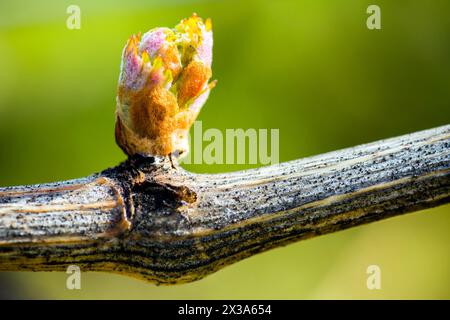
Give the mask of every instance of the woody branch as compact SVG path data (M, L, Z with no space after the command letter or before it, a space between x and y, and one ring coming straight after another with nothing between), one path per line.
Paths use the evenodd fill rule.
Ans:
M0 188L0 270L64 270L68 265L77 264L84 270L117 272L164 284L181 283L197 280L227 265L266 250L292 242L439 205L450 202L450 125L438 128L303 159L257 169L224 174L193 174L179 167L173 168L167 159L160 157L146 158L134 156L118 166L82 179L30 186Z

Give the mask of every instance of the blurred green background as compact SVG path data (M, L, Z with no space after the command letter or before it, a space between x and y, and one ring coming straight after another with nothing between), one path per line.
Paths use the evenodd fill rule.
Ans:
M121 162L126 158L115 144L113 135L116 86L122 47L131 34L158 26L173 26L193 12L213 19L214 37L213 77L219 80L200 116L204 128L280 128L280 161L286 161L450 123L450 4L449 0L373 1L310 0L276 1L47 1L0 1L0 185L32 184L85 176ZM256 256L231 266L196 283L169 287L159 287L123 276L100 273L82 273L82 290L66 290L66 273L0 273L1 297L38 298L202 299L207 298L304 299L317 298L450 298L450 206L447 205L295 244ZM366 267L371 264L380 265L382 273L382 290L369 291L366 287ZM366 9L370 3L381 6L382 30L368 30ZM72 3L81 7L81 30L66 29L66 9ZM251 167L243 165L185 165L189 170L200 172L229 171Z

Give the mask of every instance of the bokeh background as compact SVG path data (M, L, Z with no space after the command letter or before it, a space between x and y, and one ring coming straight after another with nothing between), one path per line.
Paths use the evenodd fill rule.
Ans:
M116 86L122 47L131 34L158 26L173 26L193 12L213 19L214 41L213 77L219 80L200 116L204 128L280 128L280 161L286 161L450 123L450 2L446 0L373 1L309 0L275 1L150 1L92 1L6 0L0 2L0 186L47 182L85 176L121 162L126 158L115 144L113 135ZM386 298L450 298L450 206L447 205L294 244L247 259L195 283L170 287L160 287L123 276L100 273L82 273L82 290L66 290L66 273L0 273L0 296L4 298L131 299L181 299L226 298L245 299ZM382 273L382 290L369 291L366 287L366 267L371 264L380 265ZM382 29L370 31L366 26L366 9L370 3L381 6ZM71 3L81 7L81 30L66 29L66 9ZM218 172L249 168L245 165L188 165L187 169L198 172Z

